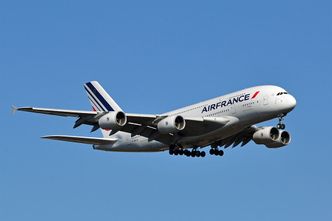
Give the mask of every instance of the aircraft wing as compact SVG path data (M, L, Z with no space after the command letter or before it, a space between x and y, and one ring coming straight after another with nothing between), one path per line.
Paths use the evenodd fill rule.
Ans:
M102 138L86 137L76 136L72 136L56 135L53 135L49 136L45 136L41 138L46 139L54 140L70 142L87 144L96 145L106 145L115 143L117 140L118 139Z
M64 117L75 117L79 119L75 122L74 128L76 128L82 125L83 124L89 125L93 125L94 126L91 132L95 131L95 130L99 129L98 122L99 117L103 115L103 112L91 111L70 110L58 109L43 108L31 107L21 107L19 108L13 107L13 111L20 111L36 113L42 114L59 116Z
M128 122L130 122L147 126L149 126L153 125L168 116L162 116L150 114L142 114L126 113L127 119L128 117Z
M184 130L176 134L162 134L158 131L157 127L157 123L168 116L146 115L127 114L128 124L121 128L117 130L122 131L127 132L132 134L132 136L139 135L147 138L150 140L156 140L161 142L167 144L177 143L182 137L188 136L192 136L201 135L212 131L222 127L226 125L230 120L230 119L222 117L214 118L210 117L204 118L201 117L197 118L185 118L186 126ZM116 130L112 130L111 135L118 131Z
M30 112L43 114L60 116L67 117L75 117L90 116L94 116L99 112L93 111L84 111L72 110L54 109L43 108L27 107L22 107L20 108L14 108L15 112L16 110L19 111Z
M114 134L119 131L127 132L132 134L132 136L138 135L143 136L151 140L156 140L168 144L176 143L182 137L200 135L217 129L227 124L231 120L226 117L209 117L185 118L186 124L186 128L177 134L160 134L157 128L157 123L169 116L165 115L139 114L126 113L128 123L124 127L111 131L110 135ZM14 110L28 112L51 115L66 117L75 117L79 119L75 122L74 129L84 124L93 126L92 131L99 130L98 119L108 112L94 111L87 111L71 110L28 107L22 107L20 108L14 108ZM55 139L68 141L69 138L71 142L74 142L72 137L62 137L57 136L53 137L45 137L48 139Z
M233 148L241 144L241 147L244 146L249 143L252 139L253 135L258 129L256 126L253 126L249 127L240 132L239 133L232 136L216 142L210 145L216 147L218 147L216 146L227 148L231 146Z

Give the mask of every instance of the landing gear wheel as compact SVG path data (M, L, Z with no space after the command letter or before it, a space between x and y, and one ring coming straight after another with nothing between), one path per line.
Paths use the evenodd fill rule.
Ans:
M224 155L224 151L222 150L216 149L218 148L211 148L209 152L211 156L212 155L219 156L223 156Z
M175 145L170 145L169 149L169 153L170 155L174 155L175 153Z
M277 124L277 129L281 129L281 124L279 124L281 123Z
M283 130L287 127L286 126L283 122L284 121L284 117L287 115L283 115L279 116L278 120L279 118L279 123L277 124L277 128Z
M280 123L278 125L277 123L277 128L283 130L287 127L285 126L287 125Z
M200 151L200 156L204 158L206 155L206 154L203 150L201 153Z

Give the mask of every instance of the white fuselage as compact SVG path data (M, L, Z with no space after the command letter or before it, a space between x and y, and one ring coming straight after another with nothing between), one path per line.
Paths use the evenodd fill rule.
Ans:
M180 115L185 118L195 117L208 118L214 118L223 117L229 120L226 125L217 129L203 134L199 132L197 136L183 137L177 142L186 148L195 147L202 147L207 146L219 140L224 139L233 135L252 125L276 118L281 115L286 114L292 110L296 104L295 98L291 95L286 93L284 89L276 86L259 86L246 89L219 97L208 100L192 105L163 114L169 116L176 115ZM169 147L161 142L148 140L148 138L140 136L133 136L129 133L119 132L111 136L119 140L114 144L107 146L98 146L97 149L101 149L109 151L140 152L150 152L167 150ZM198 132L201 129L197 128Z

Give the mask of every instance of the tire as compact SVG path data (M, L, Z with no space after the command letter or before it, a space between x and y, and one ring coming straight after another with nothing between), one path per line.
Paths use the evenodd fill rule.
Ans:
M223 156L224 155L224 151L223 150L219 150L218 153L219 156Z
M206 155L206 154L203 150L200 154L200 156L204 158Z

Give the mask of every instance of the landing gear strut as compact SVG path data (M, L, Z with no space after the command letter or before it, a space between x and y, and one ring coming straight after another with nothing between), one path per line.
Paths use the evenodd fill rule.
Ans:
M283 130L287 127L286 126L283 122L284 122L284 117L287 115L282 114L284 115L280 115L278 119L279 121L278 125L277 123L277 128Z

